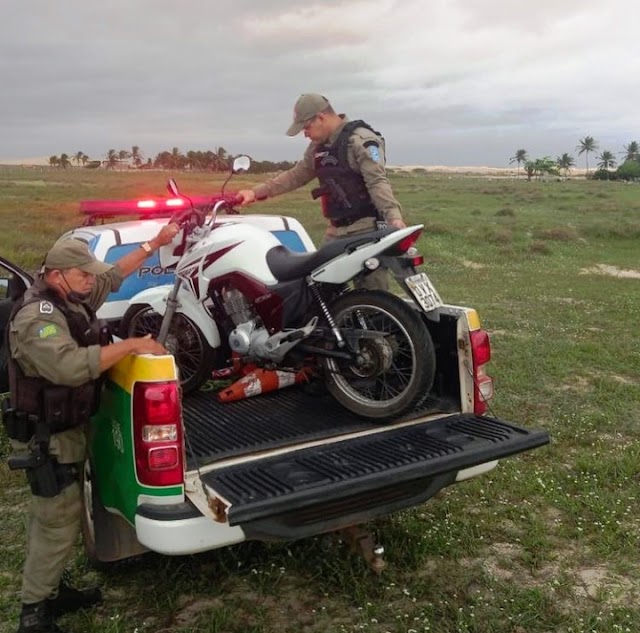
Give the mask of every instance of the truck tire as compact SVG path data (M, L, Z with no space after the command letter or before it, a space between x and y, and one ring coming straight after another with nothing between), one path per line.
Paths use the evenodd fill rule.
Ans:
M345 330L351 328L380 333L380 337L364 337L360 339L360 363L329 358L323 359L327 388L331 395L346 408L360 416L383 421L399 417L420 405L428 395L435 377L436 357L433 343L430 334L419 313L397 296L383 291L356 290L340 296L330 307L330 312L338 328Z
M90 460L86 459L81 484L83 507L81 518L81 528L85 554L90 563L97 568L104 568L104 564L140 555L147 551L137 540L134 528L120 516L108 511L100 501L92 475Z
M194 323L182 313L176 313L170 328L165 346L170 353L174 355L180 374L180 382L184 395L197 389L210 379L217 357L215 350L209 345L204 335ZM150 333L155 339L159 335L162 318L151 306L144 304L137 304L130 307L125 314L121 322L120 333L121 338L139 337Z

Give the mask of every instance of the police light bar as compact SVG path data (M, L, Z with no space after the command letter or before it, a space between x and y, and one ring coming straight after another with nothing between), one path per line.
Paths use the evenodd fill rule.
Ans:
M149 197L136 200L85 200L80 202L80 213L86 216L84 224L89 225L94 224L97 219L109 218L120 216L136 216L141 219L147 219L169 217L177 210L188 207L190 203L186 199L174 197L170 198ZM224 199L230 202L235 201L235 193L222 196L218 194L213 196L192 196L191 200L196 208L211 204Z

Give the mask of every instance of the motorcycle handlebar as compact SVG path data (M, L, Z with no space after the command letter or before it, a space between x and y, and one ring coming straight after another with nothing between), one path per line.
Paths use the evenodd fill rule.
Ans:
M174 223L182 226L189 222L193 222L195 216L199 216L196 210L192 208L185 209L175 212L170 218L168 224Z
M219 195L214 196L207 202L201 199L197 201L188 199L190 203L190 207L175 212L170 218L169 223L175 223L182 226L189 224L194 226L203 224L207 215L213 211L218 212L223 211L229 215L239 214L240 212L236 207L242 204L242 198L236 194L226 194L221 196Z

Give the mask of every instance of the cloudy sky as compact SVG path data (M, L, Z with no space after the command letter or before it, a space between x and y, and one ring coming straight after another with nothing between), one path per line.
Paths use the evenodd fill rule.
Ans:
M640 140L640 37L640 3L636 0L335 0L179 0L4 0L0 28L0 159L15 159L81 151L99 159L111 148L118 150L137 145L151 158L161 149L212 149L221 145L232 153L247 153L259 160L296 159L303 154L305 139L285 137L296 98L303 92L320 92L329 98L337 111L365 120L387 137L388 164L471 165L505 166L518 148L525 148L532 157L573 153L580 137L593 135L601 147L617 154L632 140Z

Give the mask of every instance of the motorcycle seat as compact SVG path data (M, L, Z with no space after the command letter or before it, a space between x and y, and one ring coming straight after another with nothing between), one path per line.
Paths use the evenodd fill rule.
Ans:
M281 282L290 281L304 277L325 263L345 253L353 250L368 243L375 242L395 231L395 228L386 228L384 229L336 239L320 247L317 251L310 253L297 253L293 252L283 245L276 246L269 250L266 257L267 264L274 277Z

